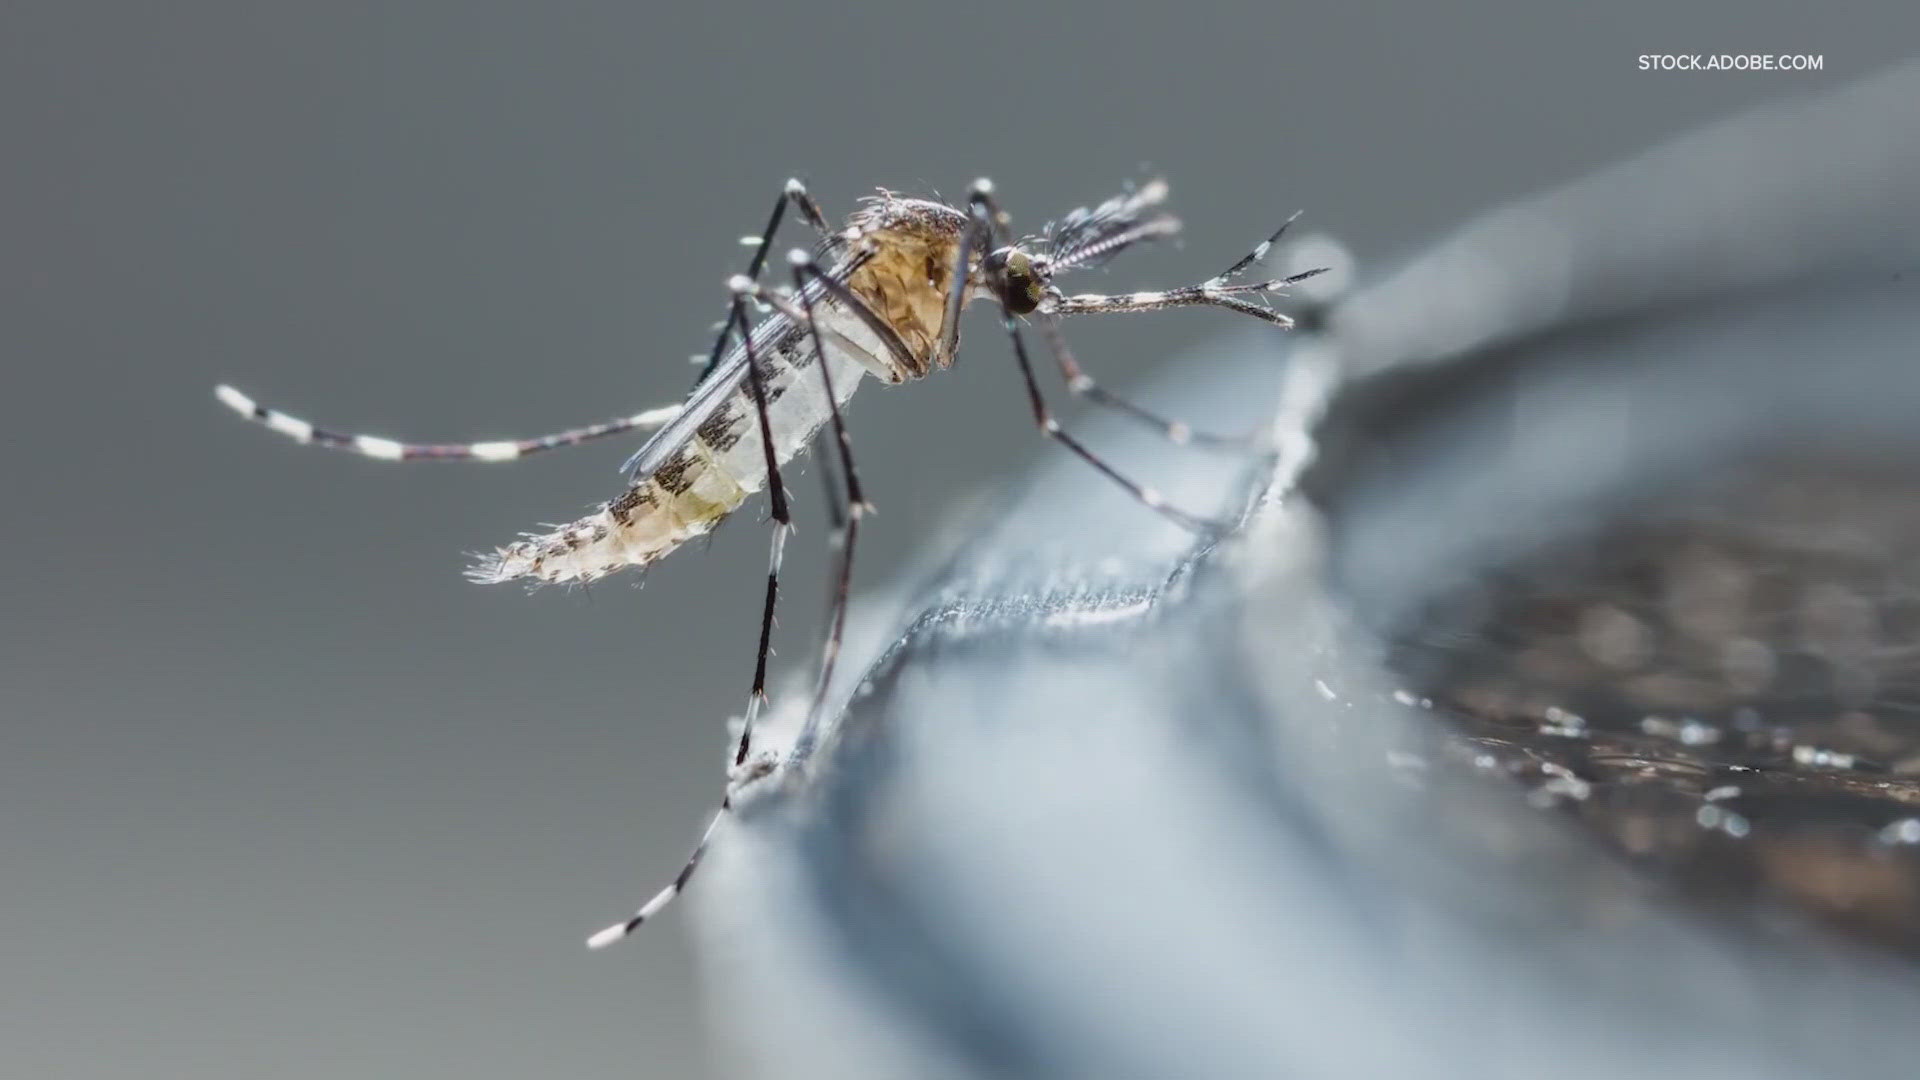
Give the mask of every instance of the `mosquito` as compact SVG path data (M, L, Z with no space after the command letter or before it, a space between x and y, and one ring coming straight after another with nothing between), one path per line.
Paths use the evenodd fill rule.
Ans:
M834 230L803 184L790 179L775 202L745 273L728 280L730 300L700 379L683 403L532 438L453 444L425 444L336 432L260 404L231 386L217 386L216 397L241 415L303 443L381 459L500 462L629 432L654 432L624 466L626 490L576 522L499 547L467 571L473 581L583 584L655 561L713 528L761 489L767 490L773 531L752 686L732 757L725 797L675 878L629 917L589 937L588 946L599 949L628 937L684 891L741 784L773 771L772 762L750 758L756 720L767 701L766 676L784 549L793 525L782 470L815 446L824 458L830 434L839 473L826 481L834 567L832 600L808 718L811 729L825 702L844 632L855 549L862 520L869 511L842 411L865 376L900 385L950 367L957 354L961 311L976 299L998 307L1037 427L1153 511L1195 533L1215 536L1223 525L1183 511L1109 464L1061 427L1041 390L1021 327L1035 321L1069 392L1129 416L1176 444L1253 447L1254 439L1206 435L1108 392L1083 370L1068 348L1058 323L1067 316L1214 306L1290 329L1292 320L1263 301L1322 270L1251 282L1237 281L1264 258L1298 213L1225 271L1191 287L1113 295L1063 293L1055 278L1102 264L1131 246L1176 234L1180 221L1161 209L1168 185L1157 179L1093 207L1077 209L1038 234L1016 239L987 179L976 181L963 208L882 191L863 200L842 229ZM771 289L760 282L777 235L789 208L816 234L816 245L789 252L791 284Z

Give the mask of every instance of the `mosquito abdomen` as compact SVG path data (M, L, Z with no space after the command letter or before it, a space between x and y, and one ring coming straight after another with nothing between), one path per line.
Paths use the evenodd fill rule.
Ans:
M649 565L691 539L705 534L766 485L766 457L755 405L749 389L744 386L714 409L690 436L649 475L637 477L625 493L585 517L544 534L532 535L483 557L467 573L473 581L489 584L521 579L558 584L587 583L623 569ZM809 350L785 341L761 359L776 458L783 465L801 453L831 413ZM829 347L835 394L844 404L870 369L843 343ZM831 325L835 317L823 310L822 323Z

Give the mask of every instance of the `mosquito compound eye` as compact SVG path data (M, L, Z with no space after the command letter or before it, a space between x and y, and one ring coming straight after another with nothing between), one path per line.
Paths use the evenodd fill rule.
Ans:
M1043 295L1044 283L1033 259L1018 248L1009 248L993 254L989 260L989 266L1000 273L1002 297L1008 309L1015 314L1027 314L1036 309Z

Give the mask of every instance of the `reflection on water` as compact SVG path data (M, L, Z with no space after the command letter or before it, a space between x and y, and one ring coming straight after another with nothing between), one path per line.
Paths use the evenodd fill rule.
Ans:
M1712 906L1744 905L1764 915L1805 915L1874 943L1920 953L1920 477L1825 457L1774 461L1674 489L1588 534L1535 551L1519 562L1446 591L1393 644L1402 700L1449 720L1448 752L1480 769L1517 780L1531 802L1587 825L1613 850L1685 895Z

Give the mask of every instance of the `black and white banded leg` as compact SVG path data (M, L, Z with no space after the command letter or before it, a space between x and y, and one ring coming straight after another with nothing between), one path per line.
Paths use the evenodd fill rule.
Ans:
M844 517L835 554L838 568L816 689L803 728L803 738L810 740L821 718L842 645L850 597L853 562L860 522L874 508L864 495L851 449L850 441L826 359L826 345L806 286L810 277L868 319L869 323L887 327L857 296L826 274L804 251L792 252L795 289L814 343L844 482ZM895 334L883 338L891 348L898 346L898 355L909 355Z
M752 338L752 328L746 314L746 297L736 290L732 300L732 317L739 325L748 365L748 380L755 407L764 452L770 503L770 516L773 523L765 596L755 666L754 679L733 762L736 769L744 764L750 751L753 732L759 713L767 701L766 678L785 545L792 528L787 496L777 459L765 385L765 377Z
M836 484L833 475L823 466L819 472L822 488L828 532L828 551L837 563L844 549L844 535L847 519L847 510L844 504L844 494ZM810 452L811 459L823 463L827 460L829 449L825 432L815 434ZM829 605L825 610L830 610L834 593L830 583L827 599ZM824 624L822 634L826 632Z
M844 502L828 494L833 526L829 546L835 558L836 573L829 599L829 613L822 644L822 661L814 698L795 746L810 746L816 734L842 645L851 589L853 559L861 520L874 510L860 483L842 413L832 387L831 374L823 369L822 380L830 405L831 424L846 488ZM808 326L814 337L816 350L825 348L821 332L814 318L813 295L807 285L813 284L863 321L899 363L910 365L915 359L897 333L864 300L830 275L804 251L789 253L795 276L794 298L772 293L744 279L736 279L735 288L749 290L754 297L800 325Z
M1195 430L1185 422L1156 413L1102 387L1077 363L1056 318L1042 317L1040 324L1065 384L1072 394L1136 420L1172 443L1228 451L1244 451L1257 448L1262 441L1258 432L1242 435L1225 435Z
M754 720L764 697L765 671L785 538L790 526L784 490L772 448L771 427L743 303L747 297L774 304L810 328L839 455L845 490L844 541L838 548L839 575L822 655L821 675L805 724L809 730L815 725L826 696L841 643L850 588L852 557L860 519L872 507L864 499L826 356L824 339L814 319L812 301L804 285L808 276L819 272L808 253L796 250L793 259L799 310L742 275L732 280L737 308L730 312L729 325L737 321L747 343L749 370L769 471L769 488L775 499L775 530L753 694L734 758L736 770L746 762ZM727 793L689 857L671 883L643 904L632 916L591 936L586 944L593 949L605 948L628 937L682 894L703 859L720 821L731 812L734 786L759 778L772 768L768 762L743 775L730 773Z
M1042 325L1063 380L1071 393L1139 420L1173 443L1236 448L1251 445L1252 440L1195 433L1188 424L1160 416L1100 387L1076 362L1055 318L1043 318ZM1145 216L1142 211L1161 202L1166 196L1166 183L1157 180L1138 191L1104 203L1095 215L1131 220L1131 224L1103 234L1094 242L1055 254L1063 265L1097 260L1106 253L1144 240L1176 234L1179 221L1169 216ZM975 182L972 199L987 207L987 217L971 217L967 244L963 245L949 292L943 332L950 343L957 342L957 322L965 276L976 248L982 252L993 243L1006 243L1010 238L1010 223L992 199L992 182L983 178ZM1277 234L1252 258L1263 255Z
M1035 421L1045 436L1058 442L1130 493L1136 500L1178 525L1200 536L1209 538L1219 535L1227 526L1223 523L1198 517L1167 503L1157 490L1133 480L1097 455L1064 430L1052 414L1041 392L1020 330L1018 318L1002 304L1002 321L1011 338L1017 362L1024 380Z
M661 911L684 890L705 855L717 826L731 811L734 784L758 777L737 774L748 758L756 720L767 699L766 678L785 544L791 529L790 509L776 454L761 363L752 340L752 328L745 309L751 287L735 287L721 341L724 345L729 331L737 325L747 355L748 379L764 450L771 518L773 523L768 572L752 689L729 772L725 795L685 863L668 886L660 890L627 919L591 935L586 942L590 949L601 949L625 939ZM747 279L735 278L736 283L745 284Z
M1316 268L1284 278L1246 284L1232 285L1217 277L1197 285L1171 290L1112 295L1092 294L1065 295L1055 292L1041 303L1038 310L1043 314L1063 316L1081 314L1139 312L1194 306L1217 306L1255 317L1286 329L1294 327L1293 319L1261 304L1251 302L1243 297L1269 295L1324 272L1326 268Z
M832 242L838 240L819 206L799 179L790 177L777 200L759 237L745 236L741 242L756 247L745 276L758 283L773 242L782 223L787 206L792 205L823 241ZM734 316L730 306L727 322L723 322L716 340L697 381L703 381L717 366L724 353L724 345Z
M1101 387L1076 362L1055 317L1042 317L1041 325L1064 381L1072 393L1136 419L1174 443L1227 450L1246 450L1259 446L1262 440L1259 432L1236 436L1226 436L1196 431L1183 422L1157 414ZM1297 211L1245 256L1201 287L1222 288L1250 267L1263 261L1277 242L1300 215ZM1318 269L1277 282L1262 283L1257 289L1269 290L1299 281L1324 271ZM1155 223L1151 220L1142 224L1138 232ZM1124 233L1121 239L1131 242L1135 237Z
M1046 437L1059 443L1120 486L1145 506L1178 525L1203 537L1218 536L1223 530L1223 524L1195 516L1167 503L1157 490L1133 480L1100 457L1063 429L1051 412L1040 389L1019 325L1019 318L1007 305L1004 293L1000 293L1000 310L1003 323L1011 339L1017 363L1022 376L1035 422ZM995 242L996 233L1005 228L1003 216L993 201L991 183L983 180L976 182L970 195L969 212L975 223L969 243L981 245L980 254L985 255L985 245Z
M850 582L850 570L846 563L846 538L850 519L843 492L833 472L824 466L831 452L828 434L824 428L815 434L810 451L813 460L822 463L819 473L822 485L827 527L827 549L833 570L828 580L824 610L829 617L821 622L817 647L824 652L833 636L834 621L832 614L841 593L843 579ZM817 738L818 716L809 714L794 742L792 756L799 761L810 756Z
M695 847L671 883L653 896L629 918L590 935L586 942L588 949L597 950L611 946L631 935L670 904L682 893L703 859L717 827L732 810L730 789L716 813L711 817Z
M595 439L631 432L656 430L678 416L683 406L675 404L600 423L528 438L448 444L406 442L365 434L349 434L327 429L275 409L264 407L237 389L223 384L215 388L215 397L237 413L299 442L387 461L437 460L445 461L508 462L542 451L577 445Z
M1189 306L1218 306L1246 314L1285 328L1293 327L1293 320L1261 304L1253 303L1243 297L1270 295L1328 270L1324 266L1282 278L1243 284L1231 284L1232 280L1266 258L1274 245L1298 217L1298 211L1281 224L1277 230L1223 272L1197 285L1171 290L1112 295L1093 294L1065 295L1051 288L1038 307L1043 314L1062 315L1150 311Z

